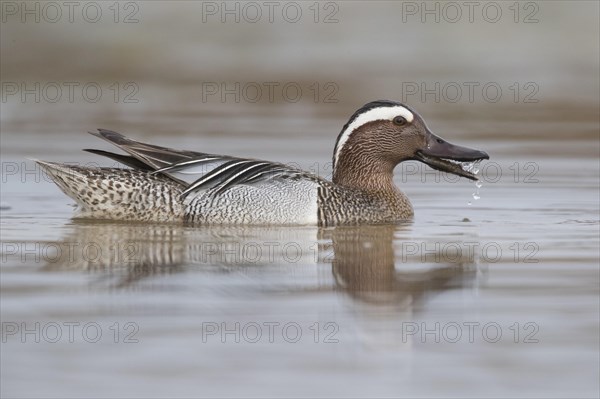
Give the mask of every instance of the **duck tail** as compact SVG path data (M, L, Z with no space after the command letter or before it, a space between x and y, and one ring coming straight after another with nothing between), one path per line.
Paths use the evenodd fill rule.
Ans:
M183 220L183 205L179 198L184 188L181 184L165 177L152 175L146 172L132 169L106 168L73 166L58 163L34 160L57 185L64 193L75 201L78 207L76 217L81 218L161 222Z
M85 191L89 183L87 175L82 168L74 166L57 163L38 160L34 160L65 194L75 200L79 206L84 207L88 205L88 201L85 198Z

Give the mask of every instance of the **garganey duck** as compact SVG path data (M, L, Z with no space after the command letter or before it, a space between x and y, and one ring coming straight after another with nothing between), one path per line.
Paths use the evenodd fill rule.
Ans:
M130 168L93 168L38 161L57 185L78 204L78 217L84 218L160 222L182 222L196 224L301 224L325 226L347 224L393 223L413 217L413 209L409 200L393 183L393 170L401 161L418 160L434 168L473 180L478 178L463 164L490 158L485 152L451 144L432 133L418 114L408 106L392 101L382 100L368 103L354 113L338 135L333 154L333 179L329 181L314 174L279 163L167 148L135 141L115 132L102 129L90 133L110 142L130 155L122 155L99 150L85 150L116 160Z

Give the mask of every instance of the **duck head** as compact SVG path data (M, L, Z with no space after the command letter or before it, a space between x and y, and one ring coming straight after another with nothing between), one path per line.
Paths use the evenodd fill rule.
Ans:
M360 179L360 175L392 175L393 170L398 163L409 160L418 160L433 168L477 181L476 175L464 168L462 163L469 163L490 158L486 152L452 144L432 133L418 113L402 103L386 100L380 100L366 104L353 114L340 133L336 142L333 159L333 183L344 184Z

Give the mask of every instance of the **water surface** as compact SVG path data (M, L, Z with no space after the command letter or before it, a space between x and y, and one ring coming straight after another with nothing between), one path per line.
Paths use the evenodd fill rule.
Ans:
M598 222L597 159L584 156L576 160L553 155L535 158L511 155L498 141L479 142L505 174L497 181L492 167L486 168L479 200L473 200L474 184L412 165L399 168L395 179L413 200L416 216L412 222L394 226L370 226L335 228L299 227L189 227L71 220L70 201L28 161L23 168L17 140L9 138L6 162L16 162L18 171L3 174L2 249L3 391L10 395L45 396L50 392L69 397L120 395L153 396L227 396L364 395L437 396L456 395L487 396L491 389L498 395L591 396L597 388L598 358ZM318 162L322 151L297 147L298 139L264 140L236 138L236 144L257 156L270 151L308 168ZM28 143L29 156L111 164L76 151L81 147L105 146L90 135L79 135L58 148ZM327 147L330 137L314 138L315 148ZM39 341L23 329L40 330ZM63 336L54 344L56 324ZM30 143L39 143L36 133L29 133ZM171 136L174 143L193 140ZM70 343L68 323L73 323L73 337ZM512 173L516 163L520 169L518 178ZM226 136L216 147L230 144ZM103 335L93 344L98 329Z

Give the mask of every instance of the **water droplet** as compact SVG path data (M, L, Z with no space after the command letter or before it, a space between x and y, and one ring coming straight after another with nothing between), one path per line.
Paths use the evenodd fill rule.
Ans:
M483 185L481 181L479 180L475 182L476 191L472 193L472 196L475 201L476 200L480 199L481 197L479 193L482 186Z
M479 173L480 169L479 170L479 165L481 161L482 160L478 160L473 163L473 166L471 172L476 175Z
M480 160L472 163L465 163L464 165L464 169L469 172L473 173L474 175L478 174L480 170L479 168L479 164L481 161ZM480 199L481 197L479 193L480 189L481 188L483 184L481 180L477 180L473 183L475 183L475 190L472 194L473 199L476 200ZM468 201L468 206L472 205L472 201Z

